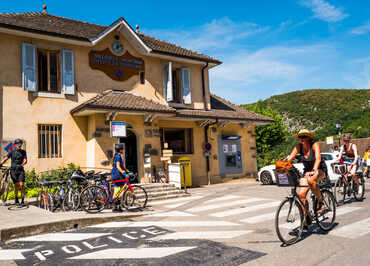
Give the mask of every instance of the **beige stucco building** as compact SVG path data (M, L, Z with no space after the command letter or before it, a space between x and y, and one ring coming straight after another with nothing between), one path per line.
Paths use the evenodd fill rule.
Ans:
M247 111L210 93L208 70L222 63L216 59L145 35L131 28L122 17L109 26L102 26L51 15L44 11L40 12L0 14L0 118L0 138L2 142L2 154L5 145L16 138L24 138L29 161L27 169L35 168L39 172L73 163L88 168L107 168L106 161L112 159L113 145L118 142L126 142L126 166L139 174L142 180L145 175L144 159L149 157L151 166L160 167L163 147L166 142L174 154L173 158L185 156L192 160L192 177L194 185L205 184L209 180L214 183L233 177L255 177L257 172L254 125L269 124L270 119ZM126 122L126 137L111 137L110 126L112 121Z

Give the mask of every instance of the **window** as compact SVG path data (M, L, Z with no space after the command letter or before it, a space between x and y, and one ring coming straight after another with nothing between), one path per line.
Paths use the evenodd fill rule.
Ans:
M188 68L173 66L172 62L170 62L164 66L164 70L163 72L164 76L163 81L164 90L163 91L166 101L175 103L190 104L192 103L191 97L190 78L190 69Z
M61 158L61 125L38 125L39 150L39 158Z
M38 91L56 92L60 92L60 72L59 68L60 64L60 56L58 51L50 51L38 49L37 51L38 75Z
M174 150L173 151L173 153L193 153L193 130L191 129L178 129L162 128L161 130L160 128L161 134L161 144L162 150L164 147L164 143L168 143L168 149Z

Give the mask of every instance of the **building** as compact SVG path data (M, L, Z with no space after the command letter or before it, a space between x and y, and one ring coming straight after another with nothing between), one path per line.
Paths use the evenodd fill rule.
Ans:
M255 176L257 171L254 126L272 123L270 119L243 109L217 96L210 93L208 71L222 63L216 59L143 34L133 29L122 17L107 27L48 14L45 5L43 12L16 13L0 13L0 67L1 113L0 136L3 147L15 138L21 138L25 140L29 161L27 168L42 171L73 163L85 167L107 168L106 161L112 159L114 143L121 142L126 144L126 166L144 178L144 156L149 157L152 166L161 167L161 152L166 142L176 157L185 156L192 160L193 185L204 184L210 179L212 183L221 182L223 178ZM126 122L127 136L120 138L110 136L110 121ZM209 153L204 147L208 143Z

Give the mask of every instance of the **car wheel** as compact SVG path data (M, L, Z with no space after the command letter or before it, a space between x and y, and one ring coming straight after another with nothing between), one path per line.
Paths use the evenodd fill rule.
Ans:
M271 185L273 182L272 177L270 173L271 172L265 171L263 171L260 176L260 179L263 185Z

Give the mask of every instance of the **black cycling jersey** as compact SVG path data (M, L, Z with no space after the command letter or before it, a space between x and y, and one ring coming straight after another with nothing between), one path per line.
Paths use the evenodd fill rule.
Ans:
M22 150L24 149L18 149L20 150L15 149L15 150L10 151L7 156L7 157L11 159L11 169L16 170L23 168L22 164L23 162L27 157L26 151Z
M312 171L315 163L316 158L315 157L315 153L313 149L313 147L314 143L311 143L309 156L307 159L304 155L303 150L303 146L300 142L299 154L300 152L300 157L299 161L303 163L304 167L304 173ZM319 169L324 170L322 171L327 172L327 168L325 163L323 159L322 159L319 165Z

